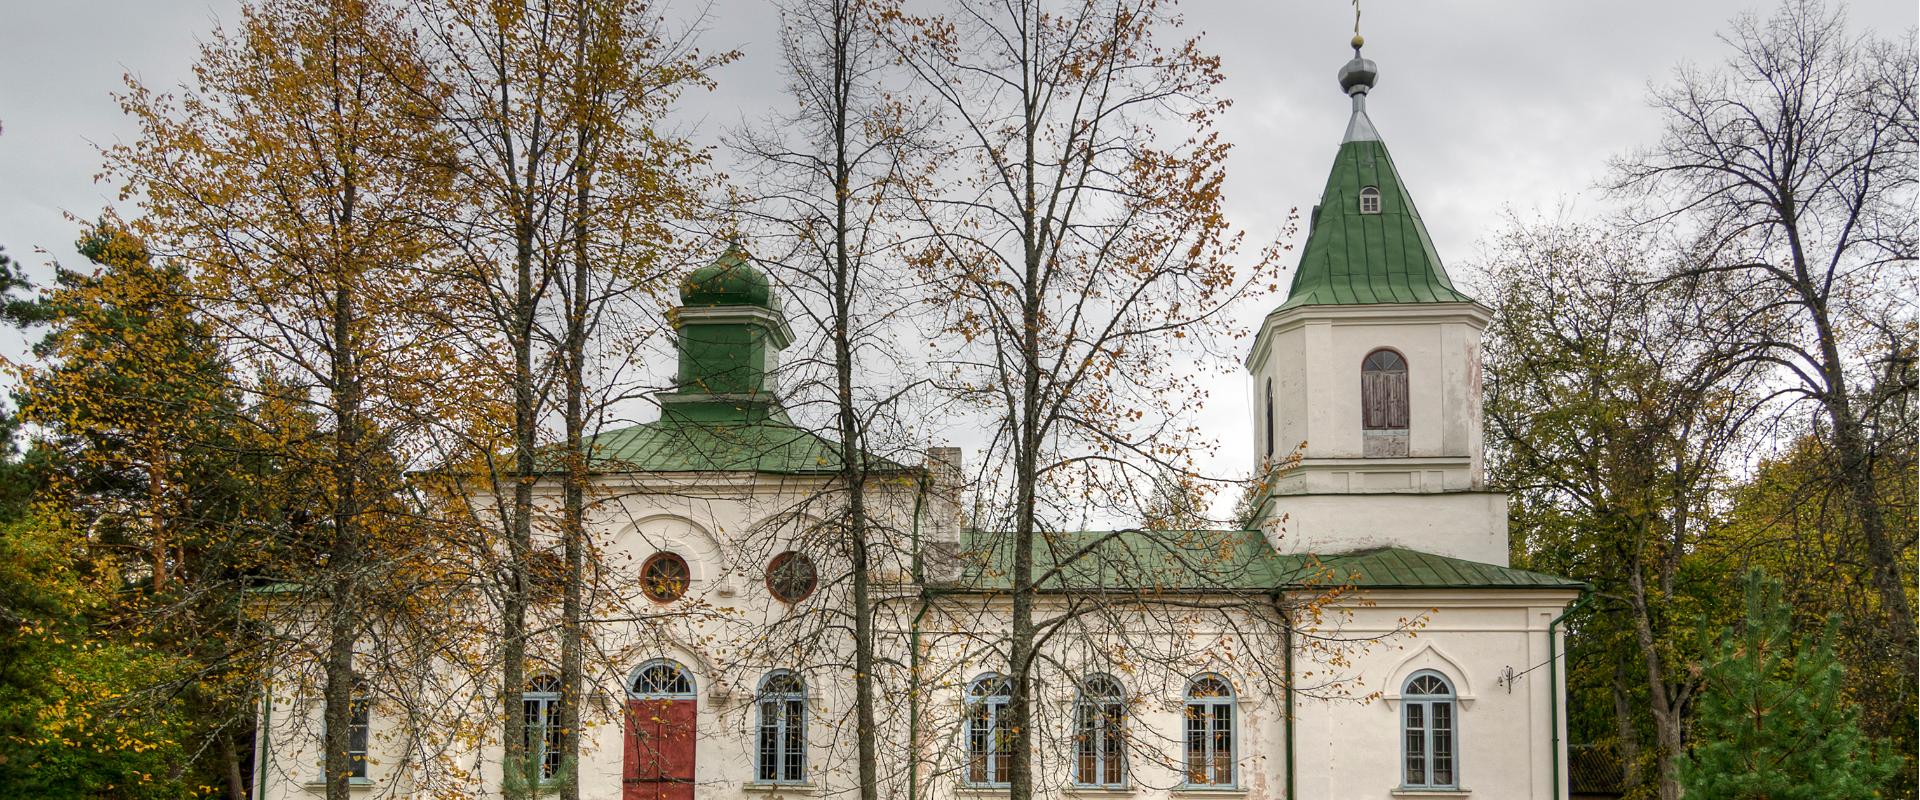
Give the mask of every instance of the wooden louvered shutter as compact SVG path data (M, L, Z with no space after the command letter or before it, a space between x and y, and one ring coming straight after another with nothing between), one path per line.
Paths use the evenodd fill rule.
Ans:
M1362 373L1362 400L1363 428L1370 430L1405 430L1409 423L1409 393L1407 364L1397 353L1389 350L1378 350L1369 355L1364 363Z

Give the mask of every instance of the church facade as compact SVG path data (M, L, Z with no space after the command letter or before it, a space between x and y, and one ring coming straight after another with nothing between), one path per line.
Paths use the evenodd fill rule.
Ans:
M1354 106L1286 300L1264 319L1246 363L1257 397L1250 429L1262 464L1278 464L1249 531L1061 531L1050 535L1038 616L1049 626L1036 675L1036 791L1049 798L1316 800L1411 797L1563 798L1566 790L1560 618L1585 588L1577 582L1509 567L1505 497L1484 484L1479 343L1490 312L1454 287L1365 107L1376 69L1356 53L1339 77ZM1000 537L962 524L962 453L933 447L919 465L882 461L866 496L881 538L873 578L881 701L874 730L854 725L846 577L834 519L844 504L836 446L790 422L770 381L789 336L775 291L743 254L732 250L682 284L678 390L661 395L661 419L594 438L597 473L590 530L598 561L582 762L564 765L548 749L557 732L557 651L537 638L524 710L530 756L543 775L576 775L583 797L623 800L853 797L858 741L876 740L885 798L991 798L1007 794L1006 570ZM355 793L370 797L499 797L502 774L497 718L482 704L426 722L373 688L354 716ZM321 795L319 692L288 674L268 683L255 773L264 799L293 800ZM481 736L446 735L446 719L461 719ZM543 500L558 502L557 480L540 482Z

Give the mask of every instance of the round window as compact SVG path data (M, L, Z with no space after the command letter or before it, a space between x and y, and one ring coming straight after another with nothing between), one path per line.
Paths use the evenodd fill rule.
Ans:
M690 570L684 559L677 554L659 551L645 561L641 570L642 591L651 600L662 603L674 601L686 593L689 584Z
M788 551L777 555L768 563L766 579L769 589L774 596L784 602L797 603L809 596L817 585L817 574L812 560L803 553Z

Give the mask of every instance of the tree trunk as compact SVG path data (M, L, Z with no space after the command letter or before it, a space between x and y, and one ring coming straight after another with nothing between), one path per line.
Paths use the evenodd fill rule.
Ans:
M163 512L165 495L166 445L164 441L156 439L149 458L147 494L150 535L149 546L153 572L152 589L155 594L163 593L168 587L169 579L167 557L167 519Z
M535 304L533 294L533 224L523 217L516 227L515 277L516 285L511 335L514 360L511 379L514 408L513 432L515 457L513 498L508 540L507 589L503 604L502 672L504 769L526 778L525 729L522 704L525 686L527 611L530 588L527 569L532 548L533 484L536 478L536 403L532 359ZM532 788L530 780L506 781L507 788ZM527 214L524 196L519 213Z
M850 104L854 94L849 55L854 21L847 0L836 0L833 6L832 79L834 170L833 336L838 431L841 442L841 483L848 494L847 513L854 630L854 677L857 741L856 764L860 800L879 800L878 733L876 707L876 650L870 575L872 564L865 501L867 474L856 402L852 334L854 326L854 260L850 252L849 207L851 200L852 168L848 161Z
M352 761L349 753L352 706L357 691L353 660L360 624L359 572L364 559L357 480L362 454L361 388L354 328L357 310L348 261L351 256L343 252L335 255L333 304L329 340L335 442L330 465L334 485L333 534L329 557L328 650L324 668L324 761L326 800L348 800ZM356 192L350 170L345 178L338 223L343 232L351 230L356 211Z
M1041 372L1038 356L1039 332L1044 313L1039 295L1043 258L1044 224L1039 213L1035 175L1037 156L1035 101L1029 97L1025 107L1023 240L1025 269L1021 314L1019 407L1015 420L1017 438L1013 479L1017 482L1011 584L1011 625L1010 668L1013 677L1009 701L1012 732L1012 761L1010 773L1010 800L1031 800L1034 790L1032 768L1036 739L1032 722L1032 692L1037 632L1034 623L1033 556L1036 548L1038 463L1043 439L1039 431Z
M584 443L586 422L585 403L585 350L589 309L590 276L588 264L588 219L591 212L592 171L587 157L593 138L587 122L580 122L576 130L572 290L566 308L565 398L564 423L566 470L564 475L562 529L564 566L561 632L561 758L569 771L561 790L562 800L580 800L578 773L585 643L583 625L585 537L584 508L588 466ZM576 75L583 83L587 70L586 31L576 33ZM583 2L576 10L584 27L591 14ZM584 85L576 88L576 93L585 95Z
M219 733L221 753L227 787L228 796L233 800L250 800L250 789L243 773L239 750L234 740L234 734L230 730Z
M1616 727L1616 753L1622 766L1622 790L1630 790L1641 785L1643 779L1640 762L1642 748L1634 721L1634 712L1628 687L1627 664L1617 660L1614 665L1611 688Z
M1649 695L1649 709L1654 722L1658 752L1659 797L1663 800L1679 800L1681 793L1677 773L1677 757L1682 753L1684 720L1678 707L1671 700L1662 660L1652 626L1642 571L1637 558L1629 573L1629 596L1636 639L1644 661Z
M1832 444L1837 458L1836 473L1847 494L1866 547L1870 581L1879 594L1895 651L1900 653L1910 674L1920 665L1920 653L1915 653L1915 614L1908 601L1905 580L1901 577L1899 556L1886 531L1872 463L1859 420L1854 414L1849 386L1827 302L1829 297L1816 281L1809 264L1799 226L1799 216L1795 198L1788 193L1776 208L1785 231L1794 269L1795 289L1814 326L1820 362L1816 365L1824 382L1820 397L1833 426Z

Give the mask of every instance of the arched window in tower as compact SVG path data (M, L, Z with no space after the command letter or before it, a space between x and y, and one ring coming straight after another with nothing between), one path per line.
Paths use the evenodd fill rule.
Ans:
M1370 352L1363 360L1361 382L1361 408L1363 421L1364 455L1368 457L1405 457L1408 453L1409 402L1408 364L1401 354L1391 349L1381 348Z
M1268 378L1265 385L1264 416L1265 457L1270 465L1274 457L1275 446L1274 415L1274 399L1272 378Z
M1363 214L1381 214L1381 193L1376 187L1368 186L1361 189L1359 196L1359 211Z

